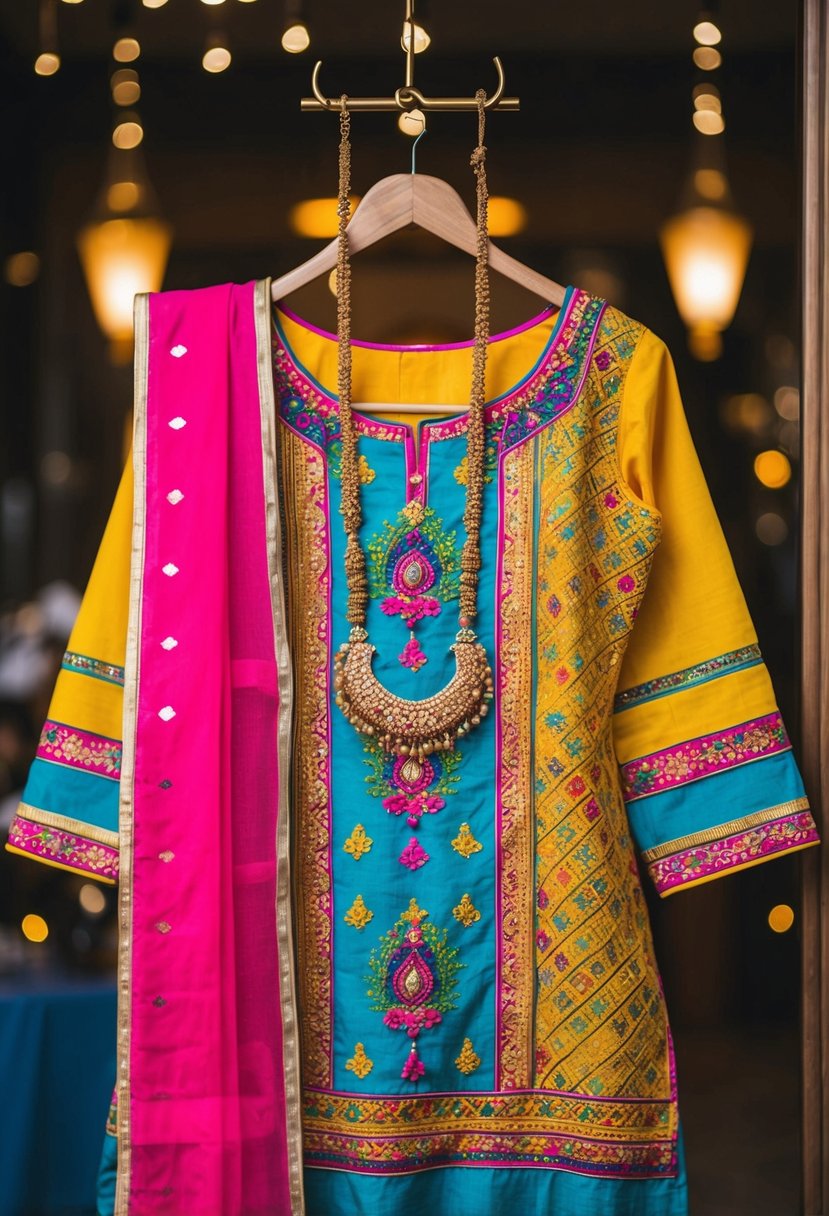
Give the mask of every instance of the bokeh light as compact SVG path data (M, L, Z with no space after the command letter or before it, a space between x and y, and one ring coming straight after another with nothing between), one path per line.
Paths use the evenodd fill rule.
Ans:
M27 914L23 919L21 923L21 929L26 939L32 942L39 943L45 941L48 936L49 931L47 923L43 917L35 914Z

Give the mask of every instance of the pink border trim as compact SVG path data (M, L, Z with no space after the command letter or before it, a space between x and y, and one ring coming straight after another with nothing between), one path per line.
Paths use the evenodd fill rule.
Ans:
M811 815L807 810L713 841L694 846L649 863L648 868L659 895L664 894L680 886L716 876L736 868L742 868L784 853L818 843L819 838Z
M395 352L432 352L470 348L474 346L474 338L453 343L433 344L385 344L356 339L352 339L351 345L369 349ZM558 310L553 305L549 305L535 316L509 330L489 336L489 344L502 341L526 331L541 323ZM333 342L337 342L337 335L318 326L302 318L287 306L277 301L275 305L277 311L303 328Z
M58 828L41 824L16 815L12 823L9 836L9 844L14 848L42 860L49 861L113 881L117 880L119 865L118 849Z
M105 778L119 780L123 750L121 741L98 735L53 721L48 719L44 724L35 756L41 760L83 770Z
M628 802L696 781L711 775L790 749L791 745L779 712L774 713L701 737L696 738L628 762L621 768L624 797Z

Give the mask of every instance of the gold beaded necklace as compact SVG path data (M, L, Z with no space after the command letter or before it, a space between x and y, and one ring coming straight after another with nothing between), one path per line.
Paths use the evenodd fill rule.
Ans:
M471 626L477 615L478 573L481 565L480 534L484 478L485 420L485 373L489 325L487 189L485 166L485 93L476 93L478 108L478 143L470 160L476 176L477 222L473 372L467 424L467 486L464 519L466 539L461 553L459 627L453 646L456 669L452 680L435 695L421 700L402 699L385 688L372 672L373 647L365 627L369 595L365 556L359 540L361 509L356 430L351 406L351 275L347 231L350 208L350 116L345 95L341 100L339 162L337 291L338 311L338 386L342 452L342 511L346 535L345 571L348 590L347 619L352 625L348 639L335 655L335 700L358 732L376 739L385 752L408 757L402 775L411 784L418 779L425 757L436 751L452 751L457 738L479 725L493 696L492 672L486 652Z

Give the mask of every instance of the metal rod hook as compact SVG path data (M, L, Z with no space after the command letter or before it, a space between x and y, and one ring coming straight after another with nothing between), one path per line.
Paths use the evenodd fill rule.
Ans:
M426 133L426 117L424 112L423 115L423 124L421 132L416 137L413 142L412 148L411 165L411 172L413 176L416 172L416 155L417 145Z

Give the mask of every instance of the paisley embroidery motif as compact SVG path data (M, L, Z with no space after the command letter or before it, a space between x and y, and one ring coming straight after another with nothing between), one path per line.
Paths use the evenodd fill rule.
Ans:
M409 756L393 756L385 752L376 742L368 740L363 748L371 771L366 779L371 795L381 798L384 809L394 817L404 817L408 826L416 829L424 815L435 813L444 807L446 796L453 794L460 777L455 772L462 758L459 751L432 753L421 762L418 758Z
M382 598L381 607L386 616L399 616L410 632L409 640L398 658L403 665L416 672L427 660L415 637L414 627L421 619L439 616L443 605L458 598L460 570L455 531L448 532L434 510L413 499L402 509L394 523L385 522L381 533L374 536L367 545L369 585L373 598Z
M418 1055L416 1041L422 1031L432 1029L442 1022L444 1014L454 1009L457 1003L457 972L466 965L458 961L458 950L447 943L447 929L439 930L427 920L429 911L419 908L414 898L393 927L380 940L380 946L372 950L369 960L370 975L366 978L372 1011L384 1013L383 1021L390 1030L405 1030L412 1044L401 1074L403 1079L415 1082L425 1074L425 1066Z

